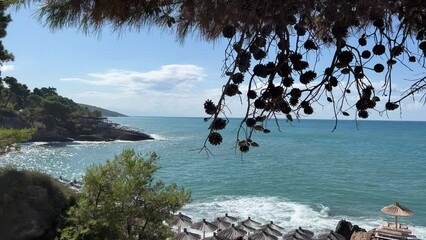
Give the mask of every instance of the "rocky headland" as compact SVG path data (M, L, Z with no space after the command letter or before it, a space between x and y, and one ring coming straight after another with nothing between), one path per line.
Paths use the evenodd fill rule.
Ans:
M146 134L141 131L135 129L131 129L112 122L105 117L93 117L85 116L69 121L64 124L58 124L51 126L47 126L39 122L34 123L33 126L26 124L17 117L14 116L10 117L4 117L0 119L0 127L20 129L23 128L35 128L36 132L29 141L32 142L58 142L81 141L113 141L117 140L136 141L147 140L154 139L150 135Z
M35 142L50 142L55 141L59 142L76 141L112 141L119 140L134 141L149 140L154 138L140 131L126 128L112 124L105 126L101 127L97 127L88 131L73 131L68 129L62 128L54 128L46 129L48 128L38 129L37 131L32 137L30 141Z

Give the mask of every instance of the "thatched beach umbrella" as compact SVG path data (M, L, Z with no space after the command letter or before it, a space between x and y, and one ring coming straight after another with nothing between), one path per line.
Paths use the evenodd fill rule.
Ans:
M252 227L245 225L247 224L242 223L238 225L235 227L243 230L247 232L255 232L256 230L257 229Z
M276 236L282 236L282 233L279 231L273 228L270 224L265 224L267 225L263 225L259 231L258 229L258 232L263 231L267 232L269 234Z
M252 217L248 217L246 220L242 221L242 224L251 228L258 228L261 224L261 223L256 221L252 219L250 218Z
M312 238L302 234L295 232L297 233L291 232L293 233L288 233L283 236L283 239L286 240L311 240Z
M203 238L205 238L205 232L211 232L215 231L218 227L215 225L211 223L206 221L206 219L203 219L203 220L192 224L190 227L193 229L201 231L203 231Z
M274 230L280 231L284 230L284 228L278 225L277 225L272 221L270 221L270 223L260 226L260 228L264 228L268 226L271 228L276 229Z
M203 238L203 240L232 240L230 239L225 237L221 237L216 234L218 233L213 233L213 236L211 237Z
M380 210L384 213L390 215L395 216L395 228L399 227L398 226L397 224L398 216L410 216L414 213L411 210L400 204L398 203L400 202L396 202L392 204L384 207Z
M172 225L178 227L178 233L182 232L181 231L181 227L189 227L192 223L192 221L190 217L185 215L180 212L179 213L173 216L173 220Z
M184 228L184 231L175 235L172 239L173 240L197 240L201 239L201 236L197 234L189 232L188 232L186 228Z
M318 240L345 240L345 237L331 230L329 233L325 233L321 234L318 236Z
M222 221L220 218L216 218L216 220L212 222L210 222L218 227L218 229L225 229L231 226L231 223L230 223L226 221Z
M283 238L286 240L309 240L313 238L314 233L308 230L304 229L303 230L300 226L299 228L292 231L284 235Z
M248 236L248 240L278 240L278 237L275 236L266 232L262 230Z
M227 212L224 217L219 217L221 221L223 221L231 223L239 221L238 220L238 218L236 217L229 216Z
M221 231L216 235L222 237L233 239L240 237L244 237L247 233L247 232L241 229L237 228L236 227L233 223L231 226Z

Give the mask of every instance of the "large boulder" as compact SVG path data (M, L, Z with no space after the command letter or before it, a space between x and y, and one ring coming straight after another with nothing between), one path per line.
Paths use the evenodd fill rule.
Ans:
M352 225L352 223L348 221L341 219L343 220L340 220L336 227L335 232L345 237L346 240L350 240L354 232L360 232L358 231L365 232L365 229L360 228L358 225Z
M359 232L366 232L366 230L365 229L360 227L357 225L353 225L352 229L352 233Z
M0 169L0 239L17 240L44 239L49 240L54 239L57 235L57 227L64 223L64 219L67 209L76 202L75 193L63 186L47 175L30 171L20 171L13 169Z
M351 237L350 240L369 240L373 239L374 230L371 230L367 232L363 231L354 232Z

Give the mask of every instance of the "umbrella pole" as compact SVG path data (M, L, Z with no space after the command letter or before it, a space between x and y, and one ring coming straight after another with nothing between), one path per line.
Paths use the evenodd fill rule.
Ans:
M203 240L205 237L205 231L203 231Z
M398 228L397 221L397 216L395 216L395 228Z
M178 229L178 233L181 233L181 226L179 224Z

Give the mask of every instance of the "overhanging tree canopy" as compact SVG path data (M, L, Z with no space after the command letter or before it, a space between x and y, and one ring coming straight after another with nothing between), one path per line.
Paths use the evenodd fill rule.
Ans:
M97 1L69 0L19 0L20 3L37 2L41 4L39 12L40 19L51 28L76 26L87 32L96 31L109 24L114 30L133 29L154 26L169 28L182 40L190 33L199 34L202 38L210 41L224 37L229 40L222 71L227 80L223 86L221 96L216 103L208 99L204 104L205 111L210 117L210 132L207 141L216 146L222 142L220 131L226 127L228 121L226 115L227 100L238 95L247 107L237 134L237 147L244 153L257 144L251 140L254 131L270 132L265 125L268 119L285 116L289 121L322 109L318 108L329 103L333 108L336 121L340 116L349 116L351 111L355 113L355 118L368 118L369 112L375 110L381 113L398 109L405 98L413 97L419 101L425 101L424 91L426 87L425 65L426 43L426 0L397 0L393 1L373 0L290 0L283 1L261 0L162 0L158 1L112 0ZM411 85L402 95L394 96L392 87L395 68L414 73ZM383 83L379 86L373 85L373 80L379 78ZM333 54L322 54L325 49Z

